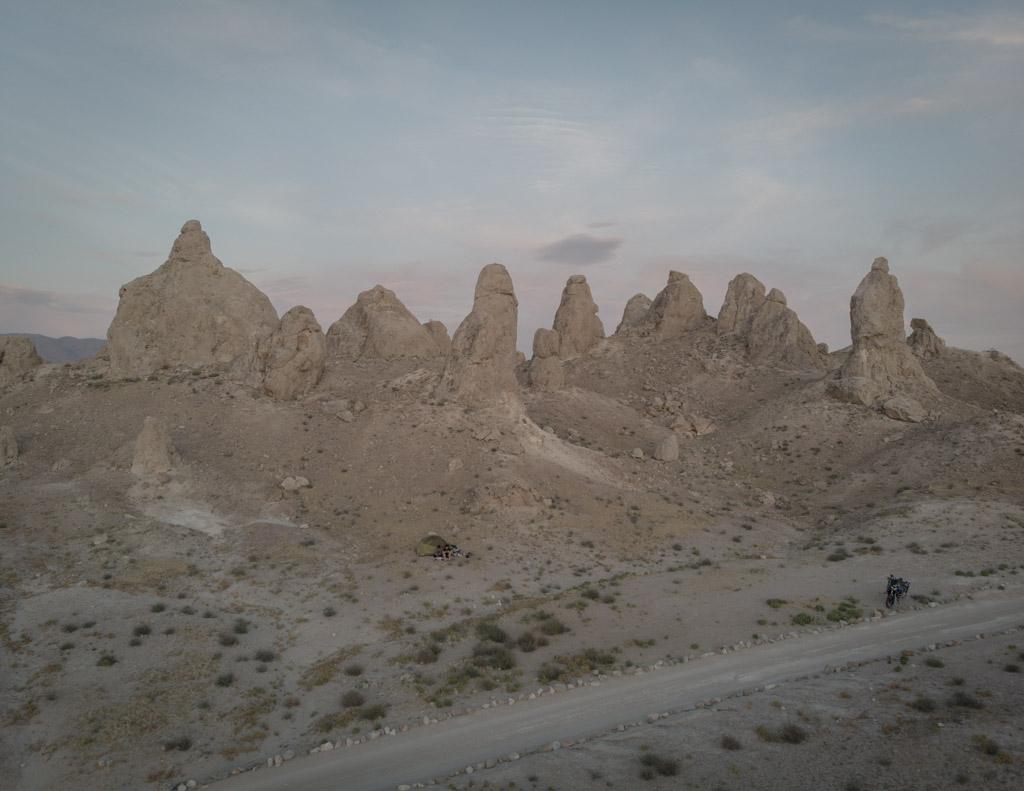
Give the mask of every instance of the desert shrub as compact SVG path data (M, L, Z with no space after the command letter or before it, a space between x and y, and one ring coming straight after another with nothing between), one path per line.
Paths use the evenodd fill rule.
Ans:
M151 612L155 613L159 613L164 611L167 607L162 603L156 603L151 606Z
M322 609L322 613L324 617L332 617L336 614L336 610L332 607L328 606Z
M237 618L233 625L233 632L236 634L245 634L249 631L250 622L243 618Z
M763 725L759 725L755 730L762 741L777 743L799 744L805 741L808 735L807 731L795 723L787 723L780 727L773 729Z
M151 626L147 623L143 622L136 625L133 630L133 634L136 636L143 636L151 634Z
M827 556L827 560L833 562L840 562L853 556L843 548L839 548L834 552Z
M791 620L794 625L803 626L813 623L814 619L809 613L801 612L793 615Z
M1000 747L995 741L988 737L983 735L976 735L972 738L977 744L980 751L987 756L997 756L1000 752Z
M562 634L569 631L568 627L564 625L561 621L554 617L551 617L542 621L537 629L543 634L550 636Z
M949 698L948 703L949 707L957 707L975 709L980 709L984 708L984 703L966 692L958 691Z
M361 719L368 720L378 720L382 718L386 715L387 707L385 704L381 704L377 703L360 709L359 715Z
M191 748L192 742L190 738L186 736L180 736L168 741L164 743L164 751L170 751L175 750L182 751L186 751Z
M435 643L431 643L418 649L413 658L418 664L430 664L436 662L441 652L440 646Z
M357 663L352 663L345 666L343 671L346 675L351 676L360 676L363 672L363 666Z
M913 702L912 706L919 711L927 713L935 710L936 705L934 700L928 697L921 697Z
M537 647L537 639L530 630L522 634L516 642L516 646L525 653L533 652Z
M473 653L473 664L479 667L486 667L501 670L511 670L516 664L515 656L506 646L483 643L478 643L475 647Z
M723 749L734 751L742 749L742 744L738 739L728 734L723 734L720 743Z
M254 659L260 662L270 662L277 658L276 652L270 649L260 649L255 652Z
M509 639L507 633L495 623L491 621L485 621L477 624L476 631L479 637L483 640L498 643L505 643Z
M1017 664L1009 663L1003 667L1005 672L1016 673L1020 673L1020 668Z
M788 603L787 600L776 598L770 598L765 601L771 608L775 609L779 609L784 605Z
M217 676L216 681L217 686L228 687L234 683L235 677L233 673L225 673Z
M76 631L80 628L78 624L69 623L62 626L62 631L66 633L72 633Z
M72 649L76 646L73 642L65 642L60 645L59 650L64 651Z
M233 633L223 632L219 636L219 643L223 646L232 646L238 644L238 639Z
M924 659L924 664L930 667L935 668L941 668L945 666L943 661L936 657L928 657Z
M588 587L582 590L580 595L585 598L592 600L598 600L600 597L600 592L596 588Z
M105 667L106 666L112 666L118 662L117 658L110 654L103 654L97 662L97 666Z
M365 698L359 691L353 690L348 690L341 697L341 702L344 707L351 708L362 706L365 702Z
M678 762L674 759L656 753L645 752L640 760L643 767L651 770L658 775L667 776L673 776L677 774L679 769ZM642 774L645 779L652 779L654 774L649 778Z

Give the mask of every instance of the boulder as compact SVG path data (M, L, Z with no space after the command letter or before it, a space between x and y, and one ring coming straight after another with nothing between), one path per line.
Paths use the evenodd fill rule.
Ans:
M296 306L287 311L281 319L278 329L261 345L260 354L261 368L264 376L263 391L274 398L285 399L306 395L316 387L323 373L326 356L326 338L312 311L304 306Z
M164 420L151 416L145 418L143 427L136 441L134 456L131 471L136 476L154 475L169 472L177 465L178 457L171 439L169 426Z
M437 348L437 356L446 356L450 350L451 346L451 339L446 327L442 322L435 320L430 320L422 325L433 340Z
M231 370L248 373L255 367L258 344L278 328L278 317L268 298L238 273L222 265L212 252L209 238L195 219L184 224L166 262L153 272L122 286L117 312L107 334L112 377L126 377L146 375L162 368L185 366L192 368L210 365L226 366Z
M560 340L559 356L563 359L573 359L585 353L605 337L603 325L597 315L598 307L594 302L589 286L584 275L570 275L562 294L559 307L556 312L553 325L554 331L558 333Z
M675 433L671 433L658 444L653 455L656 460L663 461L674 461L678 460L680 451L678 439Z
M467 406L486 407L490 406L503 407L516 414L522 413L514 369L517 361L516 346L518 307L512 280L504 266L496 263L485 266L481 271L475 289L473 308L455 332L442 375L441 389L457 402Z
M761 308L765 301L765 286L755 277L747 273L743 273L736 276L729 282L726 295L718 316L717 328L718 334L723 334L745 330L748 320Z
M906 341L916 356L926 359L940 356L945 349L945 342L937 336L932 328L924 318L913 318L910 323L912 333Z
M564 372L562 362L559 356L560 342L560 336L557 331L543 328L538 328L535 333L533 345L533 357L530 362L528 373L528 382L530 386L540 389L555 390L562 388L565 384Z
M359 294L356 302L327 330L327 350L331 357L364 357L380 359L402 357L430 357L439 355L437 340L404 305L391 290L379 285Z
M707 317L702 296L687 275L676 271L670 271L667 285L655 298L640 328L643 334L664 338L676 337L684 332L697 326Z
M891 419L914 423L919 423L927 417L927 413L923 406L915 400L905 395L897 395L887 399L881 403L882 412Z
M631 297L626 303L621 320L615 331L615 335L622 335L627 333L631 330L639 328L643 323L649 311L652 301L645 294L639 293Z
M34 370L46 362L39 356L33 342L30 338L19 336L0 336L0 386L28 380L30 379Z
M904 300L896 278L890 274L886 258L876 258L868 275L861 281L851 300L851 335L853 343L851 353L840 370L838 380L830 385L830 392L841 400L850 401L853 393L858 396L854 403L863 403L874 391L875 395L869 403L874 403L883 395L898 386L915 385L936 392L936 386L926 375L907 344L904 329ZM866 387L863 382L850 383L843 380L868 380L874 384L873 388Z
M8 426L0 427L0 468L14 461L18 456L18 447L15 435L12 427Z
M685 414L674 419L670 426L673 431L694 436L702 436L715 432L718 428L711 420L692 414Z

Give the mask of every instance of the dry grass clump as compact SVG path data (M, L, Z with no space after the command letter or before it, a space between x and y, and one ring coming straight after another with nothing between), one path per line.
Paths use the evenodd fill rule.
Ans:
M788 723L776 728L770 728L764 725L757 726L756 731L762 741L774 743L800 744L808 739L808 732L800 726L794 723Z
M667 776L674 776L678 774L679 766L677 761L669 757L654 753L646 752L642 756L640 760L642 767L640 774L641 778L647 780L654 779L656 775Z

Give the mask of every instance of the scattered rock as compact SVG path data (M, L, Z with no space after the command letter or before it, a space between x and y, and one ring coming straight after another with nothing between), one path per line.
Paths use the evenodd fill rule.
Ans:
M654 452L654 459L661 461L676 461L679 457L679 444L678 439L675 433L671 433L659 443Z
M905 395L899 395L886 399L881 405L882 412L890 418L906 422L919 423L927 417L927 412L920 403Z
M940 356L945 349L945 342L937 336L932 328L924 318L913 318L910 323L912 331L907 342L914 354L922 358L927 359Z

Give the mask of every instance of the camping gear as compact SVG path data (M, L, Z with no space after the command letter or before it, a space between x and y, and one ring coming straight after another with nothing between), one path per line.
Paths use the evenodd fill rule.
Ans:
M435 534L429 534L420 540L416 547L416 552L417 556L433 556L436 550L444 547L448 542L441 537Z

